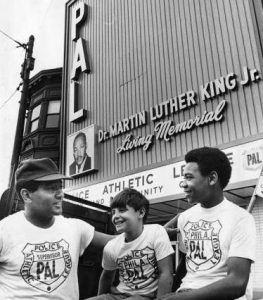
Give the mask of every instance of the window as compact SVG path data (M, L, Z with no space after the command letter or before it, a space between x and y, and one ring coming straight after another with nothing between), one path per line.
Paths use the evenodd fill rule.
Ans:
M54 128L59 127L60 108L60 100L55 100L57 101L50 101L48 104L48 108L46 122L46 128Z
M39 106L34 107L31 114L30 128L30 132L31 132L35 131L38 127L39 123L39 119L40 113L41 105L37 105Z

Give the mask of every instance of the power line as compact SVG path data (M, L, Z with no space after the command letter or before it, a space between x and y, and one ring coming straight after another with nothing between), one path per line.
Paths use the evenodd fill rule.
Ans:
M19 47L23 47L25 50L27 45L23 43L23 44L14 39L6 33L0 29L0 32L7 37L19 45Z
M17 88L10 96L6 101L4 101L0 108L0 111L4 106L4 105L10 101L17 91Z
M0 107L0 111L5 105L6 104L13 98L13 97L20 88L20 87L22 84L21 82L19 85L15 90L9 97L8 99L4 101L2 105Z
M22 47L23 48L27 51L27 44L23 43L23 44L19 42L6 33L2 30L0 28L0 33L1 33L5 36L19 45L18 47ZM20 88L20 86L24 83L20 83L19 85L6 101L4 101L0 107L0 110L9 102ZM26 58L26 53L25 56Z

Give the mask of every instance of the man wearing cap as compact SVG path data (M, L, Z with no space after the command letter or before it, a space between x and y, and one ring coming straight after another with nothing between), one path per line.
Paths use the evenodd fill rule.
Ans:
M94 227L81 220L61 217L63 196L62 185L62 179L71 179L59 173L55 164L50 158L24 160L16 170L16 189L18 194L24 201L24 210L7 217L0 222L0 299L52 299L75 300L79 299L79 295L77 274L78 260L88 245L92 244L97 247L102 248L112 237L94 230Z

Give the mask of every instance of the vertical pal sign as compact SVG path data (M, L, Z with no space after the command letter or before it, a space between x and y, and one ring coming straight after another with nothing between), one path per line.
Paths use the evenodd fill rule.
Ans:
M72 67L71 67L69 100L70 104L70 122L75 122L82 118L86 118L86 111L83 107L79 108L79 83L78 81L81 73L89 73L90 69L87 56L87 41L80 36L80 30L82 25L85 21L87 17L87 6L84 2L80 2L72 8L71 23L71 41L73 44L73 51Z

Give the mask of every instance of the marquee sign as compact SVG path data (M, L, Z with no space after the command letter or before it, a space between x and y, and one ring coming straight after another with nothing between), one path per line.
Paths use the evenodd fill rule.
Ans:
M180 133L189 131L200 126L222 121L229 101L222 99L211 111L202 111L189 119L176 121L167 118L206 102L211 101L217 97L233 91L242 86L244 87L257 82L261 79L260 72L256 69L250 69L245 66L240 75L233 72L200 85L197 91L189 90L159 103L149 108L149 111L143 110L114 123L107 128L98 130L98 142L102 143L121 135L126 134L116 148L116 152L120 154L140 147L145 151L149 150L155 140L161 140L168 142ZM180 184L183 175L184 161L173 164L113 180L74 190L69 190L68 193L87 200L96 202L108 206L111 197L116 194L125 187L135 188L151 199L167 197L181 193ZM82 25L86 22L88 5L83 2L79 2L72 7L71 22L71 38L73 53L70 80L70 87L69 110L70 122L78 122L87 116L83 107L78 107L79 97L77 88L80 75L91 71L87 57L87 42L80 35ZM263 159L261 146L262 141L225 150L233 166L231 182L240 181L239 174L242 174L243 180L258 178L259 172L258 167ZM133 135L132 130L139 128L148 124L152 123L152 131L143 136ZM70 162L73 156L68 154L68 169L70 174ZM79 133L66 137L72 149L71 138ZM93 170L97 168L92 162L88 170ZM95 148L92 153L87 155L92 156L96 153ZM83 167L79 172L86 172ZM87 137L89 132L84 132ZM73 171L77 172L76 167Z
M260 80L261 78L258 69L249 69L246 65L240 75L231 72L226 75L207 82L199 86L198 92L193 90L189 90L159 103L149 108L149 111L143 110L127 117L112 124L108 128L98 130L98 142L102 143L121 135L126 134L122 139L120 144L116 148L116 152L120 154L137 148L141 148L145 151L149 150L155 140L163 140L168 142L178 134L192 130L200 126L203 126L222 121L227 107L228 101L224 99L220 101L216 107L209 111L203 111L188 119L175 121L167 119L163 119L196 106L202 102L206 102L213 99L218 96L221 96L236 89L241 86L246 86ZM82 26L87 20L88 5L81 1L72 7L71 22L71 39L73 52L69 89L69 116L70 122L79 122L87 117L87 112L84 108L79 106L82 101L78 101L79 99L78 87L81 74L90 73L90 67L88 59L87 42L80 34ZM143 136L131 134L131 131L146 125L150 122L153 122L153 130Z
M163 118L198 105L197 97L198 93L191 90L174 97L166 100L150 108L149 113L144 110L117 122L109 126L109 130L98 130L98 142L100 143L145 125L147 124L148 120L154 122L154 127L153 132L143 136L135 136L129 133L122 139L122 143L117 147L116 152L121 153L140 147L144 150L148 150L155 140L160 140L169 141L178 134L191 130L196 127L202 126L221 121L224 117L224 113L227 106L227 100L221 100L215 109L210 111L204 111L201 115L197 115L192 118L176 123L173 120L159 121ZM258 70L254 69L251 70L244 66L242 75L239 80L238 74L231 73L201 85L199 89L199 95L200 101L207 101L216 97L224 94L235 89L239 86L245 86L261 79Z

